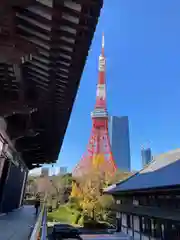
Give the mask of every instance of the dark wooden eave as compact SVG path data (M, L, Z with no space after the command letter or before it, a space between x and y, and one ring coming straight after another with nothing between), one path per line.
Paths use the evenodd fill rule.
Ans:
M20 5L16 4L7 6L6 10L13 10L14 16L12 29L14 28L10 35L0 36L0 49L2 49L0 56L0 115L6 119L7 123L7 130L11 138L15 141L15 145L18 151L22 153L23 158L29 168L33 168L33 164L39 164L55 162L57 159L67 126L81 77L98 19L102 5L102 0L71 1L57 0L49 0L27 1L29 5L25 7ZM11 44L13 40L12 34L15 34L15 45ZM8 39L6 42L2 39ZM1 44L4 43L5 47Z
M136 206L129 204L122 204L118 205L117 205L110 210L112 210L121 212L138 216L146 216L157 219L164 219L174 221L180 221L180 211L172 209L169 209L165 207L159 208L160 207L142 206Z

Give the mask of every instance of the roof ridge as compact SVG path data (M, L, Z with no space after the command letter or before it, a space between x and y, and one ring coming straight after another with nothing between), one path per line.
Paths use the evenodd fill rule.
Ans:
M136 172L132 175L125 179L117 183L110 185L115 187L112 188L119 186L118 185L122 184L126 182L132 178L137 176L137 175L141 174L141 170L142 171L148 167L152 162L155 162L155 159L154 159L150 162L140 170ZM108 192L108 189L107 190Z
M153 157L155 158L160 157L160 156L174 153L178 151L180 151L180 148L177 148L173 150L170 150L166 152L161 153Z

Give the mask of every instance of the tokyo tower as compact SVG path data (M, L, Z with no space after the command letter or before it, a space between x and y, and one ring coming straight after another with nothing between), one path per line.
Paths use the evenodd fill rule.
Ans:
M101 53L99 57L99 66L98 81L96 95L96 101L95 108L93 112L91 112L92 124L92 128L89 142L88 147L86 152L78 164L73 171L73 176L81 176L88 173L92 171L99 171L104 174L108 174L112 175L116 172L117 168L113 159L110 143L109 135L108 130L108 115L106 103L106 92L105 71L106 61L104 53L104 34L102 37L102 48Z

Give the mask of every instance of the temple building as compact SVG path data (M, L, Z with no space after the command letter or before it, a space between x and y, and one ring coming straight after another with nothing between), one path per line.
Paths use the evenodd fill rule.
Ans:
M153 239L166 239L171 240L180 239L180 180L179 176L180 162L180 149L172 151L161 155L143 169L129 178L105 189L105 193L114 195L115 201L115 208L117 220L117 230L124 232L129 235L138 240Z
M86 61L103 3L103 0L96 1L92 0L85 1L79 0L64 0L60 1L52 0L6 0L1 2L0 13L0 214L8 213L22 206L28 171L46 164L54 164L57 160L63 141L70 117L73 105L80 82L81 77ZM47 175L47 169L43 172ZM43 186L40 190L44 191Z

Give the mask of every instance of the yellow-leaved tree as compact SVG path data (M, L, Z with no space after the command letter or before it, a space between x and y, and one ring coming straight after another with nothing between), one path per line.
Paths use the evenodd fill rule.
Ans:
M90 217L91 219L104 221L108 221L108 219L107 219L110 214L110 210L114 203L112 196L103 194L103 189L110 185L118 182L127 178L132 175L129 173L123 172L118 170L114 176L109 176L97 170L94 170L85 175L74 180L72 187L72 192L71 197L76 198L76 204L78 200L78 202L82 210L83 214Z

